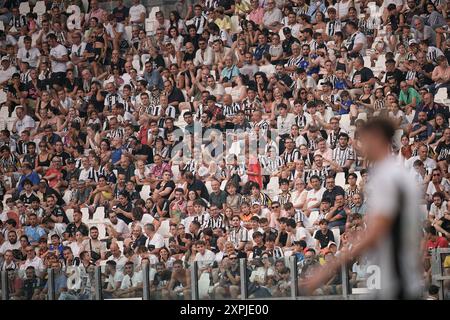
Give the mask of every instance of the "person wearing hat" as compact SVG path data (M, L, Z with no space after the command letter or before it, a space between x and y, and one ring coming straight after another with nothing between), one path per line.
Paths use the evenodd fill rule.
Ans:
M3 85L12 78L13 74L17 73L17 68L12 65L9 57L4 55L1 59L0 80L0 85Z

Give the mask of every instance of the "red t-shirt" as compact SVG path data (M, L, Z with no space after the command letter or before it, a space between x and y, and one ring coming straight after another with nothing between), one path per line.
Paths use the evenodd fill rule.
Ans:
M439 237L435 240L437 241L428 240L427 243L427 249L445 248L447 248L449 245L447 239L443 237Z

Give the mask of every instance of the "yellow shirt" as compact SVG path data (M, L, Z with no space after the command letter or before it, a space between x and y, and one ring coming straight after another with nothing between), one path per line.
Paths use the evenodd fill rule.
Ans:
M250 4L246 1L248 0L241 0L241 3L237 4L236 2L235 5L235 14L239 15L240 14L245 14L250 8Z
M225 15L224 16L222 19L218 18L215 21L219 28L225 30L231 30L231 20L229 16Z

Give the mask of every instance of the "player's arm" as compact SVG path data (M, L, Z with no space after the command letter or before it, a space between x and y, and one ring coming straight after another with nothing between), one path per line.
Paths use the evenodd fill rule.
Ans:
M375 246L388 232L392 228L393 219L389 215L382 213L372 215L369 224L369 226L357 245L356 243L351 251L343 251L341 255L327 265L327 268L321 268L317 275L308 280L304 284L308 291L312 292L317 288L326 283L331 276L344 264L347 264L356 257L359 256Z

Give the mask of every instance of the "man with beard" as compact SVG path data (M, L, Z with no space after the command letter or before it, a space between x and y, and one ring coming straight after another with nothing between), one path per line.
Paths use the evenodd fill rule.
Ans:
M425 111L421 111L418 115L417 123L413 124L412 130L409 135L410 138L414 138L415 142L423 142L427 144L427 145L431 143L434 139L435 135L433 126L429 123L427 121L427 114Z

